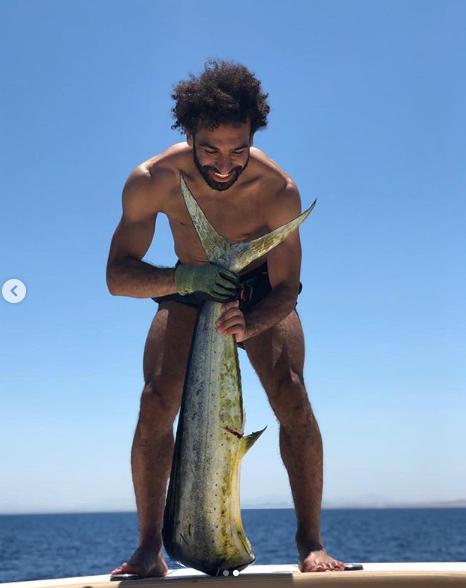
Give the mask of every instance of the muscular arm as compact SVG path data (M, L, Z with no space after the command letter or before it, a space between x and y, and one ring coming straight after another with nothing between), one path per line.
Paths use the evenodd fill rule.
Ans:
M175 293L174 269L168 268L159 268L142 261L153 239L157 214L161 209L161 203L164 191L168 190L167 181L167 172L161 172L154 177L144 170L137 168L128 178L123 191L123 213L112 239L107 266L107 284L111 294L141 298L146 298L160 296Z
M298 295L301 259L301 249L299 232L295 231L280 244L267 254L268 272L272 290L261 302L245 315L246 323L246 339L257 335L278 323L294 309ZM285 188L274 199L271 206L267 208L267 226L270 231L290 221L300 214L301 210L299 191L293 182L289 182Z

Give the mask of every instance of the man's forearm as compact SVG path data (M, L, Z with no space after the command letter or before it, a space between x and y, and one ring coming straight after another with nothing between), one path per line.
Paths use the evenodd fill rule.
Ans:
M277 286L262 300L250 311L245 313L247 339L256 336L277 324L292 312L295 308L298 292L294 289L287 286Z
M143 261L129 257L122 260L109 264L107 268L107 284L110 291L113 295L127 296L139 298L149 298L167 295L176 293L176 289L174 275L174 268L161 268L153 266Z

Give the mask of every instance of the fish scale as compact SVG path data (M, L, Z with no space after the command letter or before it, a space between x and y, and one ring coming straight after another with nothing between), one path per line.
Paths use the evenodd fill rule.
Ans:
M176 435L175 447L164 515L163 538L166 551L172 559L210 575L220 575L243 569L255 561L255 556L242 524L240 505L240 460L265 429L244 436L245 418L242 399L240 373L236 342L233 336L218 335L215 324L222 312L221 303L206 300L199 311L190 350ZM253 241L231 244L212 227L181 174L180 186L189 213L208 260L236 272L242 269L280 243L308 217L315 205L315 200L309 209L285 225Z

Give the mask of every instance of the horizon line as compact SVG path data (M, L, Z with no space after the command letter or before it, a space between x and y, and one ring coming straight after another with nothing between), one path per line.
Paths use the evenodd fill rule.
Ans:
M417 509L428 508L435 509L466 508L466 500L462 500L419 502L413 503L406 502L392 503L351 503L331 504L323 505L322 511L331 510L374 510ZM0 516L23 516L46 515L66 515L89 514L132 514L137 515L137 511L133 509L101 510L94 509L84 510L67 510L42 510L20 511L0 511ZM294 506L289 504L275 503L264 503L260 504L249 504L242 507L241 510L294 510Z

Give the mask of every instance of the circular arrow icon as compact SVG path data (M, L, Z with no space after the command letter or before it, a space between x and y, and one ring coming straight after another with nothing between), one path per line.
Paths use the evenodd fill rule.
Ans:
M27 290L25 284L21 280L14 278L8 280L3 284L2 289L2 295L4 299L8 302L13 304L21 302L25 298Z

